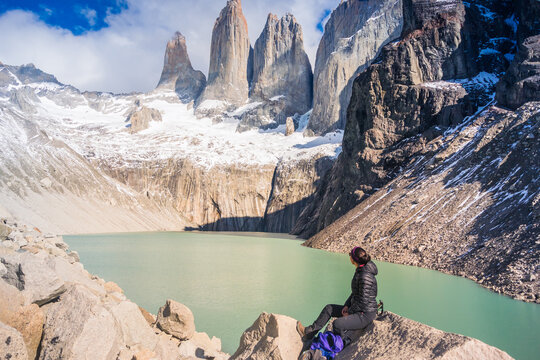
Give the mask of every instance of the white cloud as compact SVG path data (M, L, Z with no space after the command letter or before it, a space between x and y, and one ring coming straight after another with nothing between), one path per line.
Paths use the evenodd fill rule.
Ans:
M90 26L94 26L96 23L97 15L97 11L93 9L87 7L80 9L80 14L86 18Z
M3 63L17 65L31 62L41 69L54 75L62 82L71 84L83 90L93 90L118 92L147 91L155 87L161 73L166 42L178 30L185 34L189 54L194 68L208 72L211 33L215 20L227 0L200 0L195 2L184 0L163 0L158 3L144 0L128 0L128 9L118 14L109 14L106 20L109 27L75 36L70 31L46 25L33 13L22 11L11 11L0 16L0 59ZM244 0L242 6L248 22L250 40L253 45L263 28L269 11L280 16L290 11L302 26L304 34L304 45L313 65L321 34L317 29L317 23L326 8L335 8L340 0L275 0L271 2L263 0ZM97 19L90 14L89 23Z

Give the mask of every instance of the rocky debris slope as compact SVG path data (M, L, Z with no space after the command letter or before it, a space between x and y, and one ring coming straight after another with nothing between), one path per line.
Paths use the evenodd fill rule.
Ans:
M274 14L269 14L264 28L255 44L253 52L253 78L250 91L250 97L252 101L267 101L278 96L284 98L283 108L278 115L282 118L281 124L288 115L303 114L310 110L312 102L312 85L313 77L310 63L307 55L304 50L302 29L292 14L287 14L279 20Z
M222 110L229 104L237 105L244 104L248 98L248 59L252 50L249 40L247 23L242 11L241 0L228 0L216 21L212 33L210 60L207 85L198 100L198 111L204 113L207 108L204 102L218 102L223 105Z
M394 314L387 312L375 319L373 324L366 329L358 332L353 337L353 342L334 358L335 360L356 359L370 360L411 358L418 359L443 359L447 360L456 359L512 359L509 355L502 351L473 338L445 332ZM252 326L243 333L239 348L231 358L233 360L256 359L269 359L296 360L300 354L303 346L300 337L296 331L296 320L284 315L262 313Z
M368 1L354 0L343 1L332 13L325 27L317 52L314 73L314 93L313 110L308 127L313 132L319 134L338 129L343 129L345 125L346 111L351 97L352 83L356 76L367 67L386 43L399 37L402 23L402 7L401 0L372 0Z
M2 237L0 245L0 341L10 346L0 348L0 354L7 359L76 359L80 358L132 360L141 359L190 359L199 358L228 359L228 355L220 351L221 345L218 339L211 339L204 333L196 333L191 312L181 304L168 300L157 319L127 299L119 286L88 273L80 262L77 253L68 251L68 247L60 237L42 234L37 228L30 230L24 226L2 219L1 226L9 229L9 235Z
M201 71L197 71L193 69L188 55L185 37L180 32L176 32L173 38L167 43L164 61L164 65L160 79L157 88L173 89L177 94L182 102L189 102L196 99L200 95L206 84L206 77Z
M492 48L493 37L510 36L511 28L505 24L504 9L501 15L492 12L488 18L479 11L480 5L469 3L466 9L460 0L440 2L421 0L408 0L403 2L404 29L400 40L385 46L377 60L355 79L347 116L342 153L316 193L314 200L302 214L293 232L307 238L330 224L385 184L399 173L403 162L412 157L423 147L423 142L432 140L441 134L442 129L461 123L465 117L472 114L492 100L494 95L494 86L508 61L505 55L510 55L512 48L503 46L504 42L496 40L497 49ZM494 28L493 32L477 32L477 28ZM482 49L480 44L488 44L489 48Z
M361 243L376 259L424 267L470 278L484 286L522 300L540 303L540 177L540 102L532 102L524 105L515 112L491 106L459 127L445 132L432 139L420 135L415 142L420 154L405 163L400 175L327 228L308 240L307 245L333 251L345 252Z

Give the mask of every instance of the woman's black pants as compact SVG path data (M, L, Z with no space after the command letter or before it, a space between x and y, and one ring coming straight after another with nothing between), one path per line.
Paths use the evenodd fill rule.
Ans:
M348 330L358 330L362 329L371 323L376 317L376 312L364 313L360 312L343 317L342 315L343 305L327 304L323 309L318 317L310 328L310 332L318 332L324 327L331 317L337 317L333 324L333 332L338 335L344 338Z

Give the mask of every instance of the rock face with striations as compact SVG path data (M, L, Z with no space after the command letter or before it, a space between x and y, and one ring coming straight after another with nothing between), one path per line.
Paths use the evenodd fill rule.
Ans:
M180 32L176 32L173 38L167 43L162 74L158 84L158 88L172 89L176 91L181 101L186 103L197 98L205 87L206 81L205 75L200 71L193 70L187 51L186 41L184 36Z
M216 100L235 105L243 104L248 98L249 87L248 82L248 60L251 48L248 36L247 22L242 12L241 0L228 0L226 6L222 10L215 23L212 34L210 61L207 85L197 102L202 105L207 100Z
M255 43L253 54L253 79L250 93L250 97L255 101L260 100L266 101L274 97L281 96L285 97L284 116L294 115L295 113L303 114L311 108L312 98L312 85L313 77L308 57L304 50L302 29L292 14L287 14L280 19L269 13L264 29Z
M428 141L440 134L442 128L461 123L466 116L475 112L478 107L486 105L498 79L496 74L478 73L482 64L478 61L479 47L474 35L477 27L474 18L467 16L462 2L458 0L441 3L430 0L408 0L403 2L405 18L404 28L400 41L385 46L374 64L356 78L347 114L347 121L343 142L343 151L329 175L325 178L314 199L298 221L293 232L308 238L334 221L393 178L403 162L422 148L422 141ZM417 138L424 133L425 138Z
M332 13L330 18L325 26L325 31L318 47L314 72L314 92L313 109L308 128L319 135L339 128L344 129L346 115L346 111L351 95L352 83L355 77L370 64L384 44L398 37L401 31L402 19L402 11L401 0L371 0L367 1L355 0L343 1Z

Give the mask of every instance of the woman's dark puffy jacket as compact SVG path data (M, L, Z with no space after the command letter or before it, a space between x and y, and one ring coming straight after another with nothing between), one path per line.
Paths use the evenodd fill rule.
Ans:
M377 311L377 304L376 300L377 292L377 282L375 276L378 272L376 265L370 261L362 267L357 267L351 283L351 287L352 293L345 305L349 307L348 314L352 314L360 312L368 313Z

